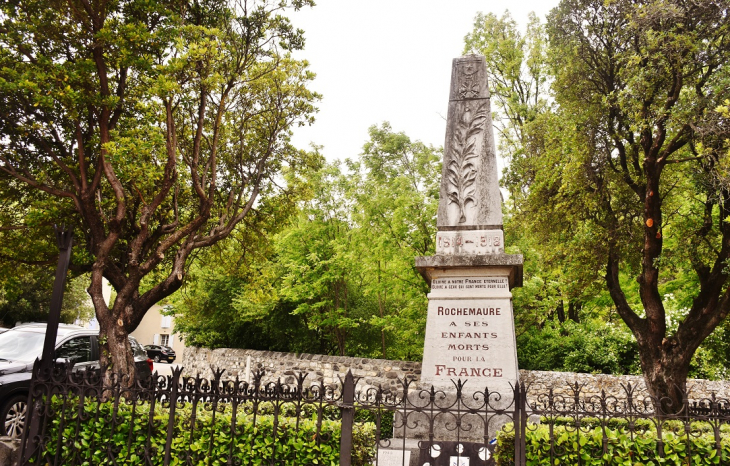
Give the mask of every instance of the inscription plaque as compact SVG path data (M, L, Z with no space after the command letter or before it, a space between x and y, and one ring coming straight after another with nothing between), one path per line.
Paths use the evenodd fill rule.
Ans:
M473 255L496 254L504 252L504 247L503 234L502 230L464 230L462 231L438 231L436 238L436 254L449 255Z
M452 466L470 466L470 459L461 457L451 456L449 465Z
M432 280L428 311L422 370L422 380L437 387L449 388L456 379L469 380L469 389L476 390L503 388L518 378L513 315L508 280L502 276L448 276Z
M432 280L431 290L502 290L509 291L508 279L503 277L450 277Z
M411 450L379 449L377 457L377 464L380 466L406 466L410 464Z

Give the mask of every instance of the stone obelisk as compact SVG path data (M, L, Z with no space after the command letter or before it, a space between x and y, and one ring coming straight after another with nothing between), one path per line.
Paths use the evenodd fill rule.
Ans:
M453 59L443 166L437 222L436 252L434 256L416 258L416 266L431 287L429 300L421 382L445 390L453 388L452 380L468 380L465 391L508 391L518 379L516 348L511 289L522 284L522 255L505 254L500 193L485 59L479 55Z

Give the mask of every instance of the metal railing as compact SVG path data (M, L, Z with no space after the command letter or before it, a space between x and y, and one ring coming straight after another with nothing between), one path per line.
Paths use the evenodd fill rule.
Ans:
M171 375L133 383L118 377L105 387L98 372L74 371L71 366L57 366L50 370L35 365L27 419L34 419L37 434L23 437L20 464L77 465L314 465L440 465L444 464L497 465L554 464L617 464L629 457L644 463L663 456L664 464L715 464L730 464L730 401L715 397L699 400L685 398L681 406L669 413L656 409L663 404L626 384L621 393L584 395L580 384L535 393L520 383L504 393L469 389L467 382L455 381L453 390L419 389L412 380L401 380L394 389L369 386L349 374L334 384L311 383L306 374L266 382L264 371L255 372L252 382L225 378L219 369L210 380L182 375L183 369L175 369Z
M598 460L608 464L626 464L621 462L631 459L638 463L690 465L711 464L730 465L730 400L712 395L706 398L693 398L691 393L682 392L681 401L653 397L629 384L622 384L618 393L583 394L584 386L574 382L558 392L553 388L541 393L531 393L528 387L525 411L540 419L540 423L524 423L525 437L533 440L523 447L528 457L538 455L537 442L542 457L549 458L552 465L556 459L563 464L595 464Z

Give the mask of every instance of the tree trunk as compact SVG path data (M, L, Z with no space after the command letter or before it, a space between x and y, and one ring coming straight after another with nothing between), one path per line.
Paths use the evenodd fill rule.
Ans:
M381 328L381 339L382 355L383 359L387 359L386 348L385 333L384 328ZM378 291L378 302L380 317L382 321L384 314L384 306L382 298L380 288ZM380 287L381 279L381 264L378 260L378 284Z
M129 340L128 333L123 325L119 325L120 319L116 321L110 316L109 318L100 320L100 332L99 341L100 361L101 367L107 367L104 377L104 384L111 384L115 382L115 377L123 376L116 381L127 386L132 385L136 379L136 371L133 354Z
M580 323L580 319L579 312L582 307L582 304L576 301L570 300L568 308L568 318L576 323Z
M558 319L561 324L565 322L566 321L566 317L565 313L563 300L561 299L556 309Z
M345 356L345 338L344 331L338 328L336 329L335 330L335 334L337 342L339 356Z
M387 359L386 347L385 332L384 328L381 328L381 350L383 359ZM378 292L378 302L380 318L383 319L384 315L384 308L380 290Z
M656 351L651 351L647 348L640 350L641 364L648 391L653 400L658 415L676 414L681 412L684 406L684 400L686 396L686 382L689 370L689 365L691 358L685 355L695 353L678 349L673 339L665 339Z
M100 366L104 369L104 384L111 387L116 382L130 387L136 380L136 371L133 352L129 340L129 333L137 327L148 307L141 307L137 310L134 306L134 296L124 290L117 290L118 294L110 308L103 296L103 277L100 267L92 272L91 284L87 290L92 300L100 327L100 332L98 337ZM133 287L129 285L128 289L138 289L138 283ZM144 312L139 311L144 308Z

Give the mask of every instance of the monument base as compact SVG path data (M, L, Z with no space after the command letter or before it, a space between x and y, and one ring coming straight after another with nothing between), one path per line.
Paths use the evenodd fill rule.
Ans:
M473 393L480 392L497 392L506 395L511 394L519 376L517 365L516 347L510 278L515 276L509 267L492 266L487 267L435 268L426 271L431 280L421 379L422 385L431 386L438 390L454 390L457 379L467 383L459 390Z
M421 377L421 388L427 390L409 394L409 401L415 411L407 411L407 420L398 412L394 424L394 435L411 439L489 444L504 425L512 421L515 408L515 387L519 380L511 289L521 281L521 256L494 254L481 256L435 256L428 258L417 258L417 264L431 285Z

